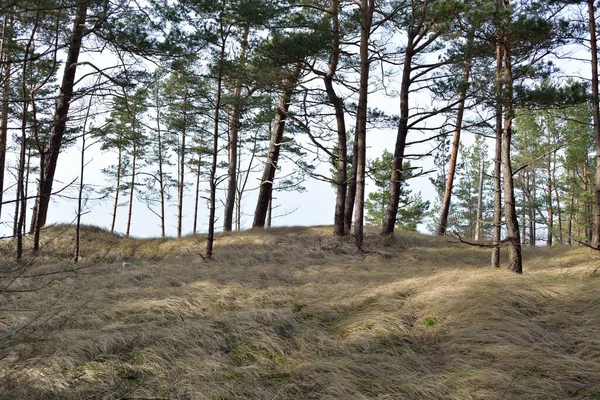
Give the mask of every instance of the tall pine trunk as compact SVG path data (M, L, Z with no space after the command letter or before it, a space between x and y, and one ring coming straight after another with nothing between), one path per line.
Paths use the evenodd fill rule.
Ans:
M184 197L185 175L185 157L186 151L187 125L188 95L188 90L187 85L184 89L183 110L183 125L181 133L181 137L180 148L178 154L178 182L177 223L177 237L181 238L182 234L183 216L183 203Z
M226 200L224 210L224 217L223 230L226 232L233 230L233 218L236 199L237 184L238 148L238 141L240 122L243 107L242 100L242 83L238 82L234 90L234 105L232 114L229 134L228 153L228 179ZM248 23L244 28L244 30L241 41L240 58L239 62L240 68L244 69L248 43L249 29L250 27Z
M130 186L128 213L126 229L126 237L130 236L134 199L135 183L137 171L136 169L137 159L137 145L134 137L133 146L133 151L132 166Z
M483 193L484 173L485 159L485 155L480 153L480 158L478 190L478 195L476 216L475 235L475 239L476 241L481 239L481 226L483 210Z
M266 221L269 208L269 203L272 197L273 183L278 164L285 126L291 98L298 81L301 71L302 63L298 61L295 65L290 75L284 83L282 92L276 109L275 118L273 123L267 158L261 181L257 202L254 214L253 227L264 228Z
M86 31L86 19L91 0L79 0L77 7L72 29L72 33L67 53L64 71L56 105L53 122L50 129L49 140L42 154L40 163L43 167L38 185L38 191L33 212L32 225L35 235L39 237L39 232L46 222L50 198L59 154L61 149L62 139L66 129L70 105L73 94L77 65L83 37Z

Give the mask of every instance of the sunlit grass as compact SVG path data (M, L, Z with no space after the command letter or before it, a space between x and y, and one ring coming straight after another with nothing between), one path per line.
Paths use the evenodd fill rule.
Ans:
M286 399L332 398L449 399L600 399L600 253L581 248L526 249L524 275L488 268L490 251L451 242L451 238L437 238L402 232L394 238L368 234L364 253L358 252L351 238L333 238L330 227L285 228L229 234L217 237L214 260L203 260L204 238L196 235L180 239L127 239L87 226L83 232L81 266L71 263L74 229L61 225L45 232L43 251L35 262L20 266L11 262L10 242L0 244L5 270L0 283L10 290L42 289L31 292L0 292L0 397L8 399L61 398ZM131 261L130 268L122 268L122 261Z

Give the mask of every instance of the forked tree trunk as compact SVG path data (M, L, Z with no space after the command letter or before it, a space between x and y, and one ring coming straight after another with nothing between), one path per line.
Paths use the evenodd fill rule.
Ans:
M364 208L365 188L366 166L366 135L368 99L368 91L370 60L369 53L369 41L375 4L375 0L361 0L361 25L360 48L360 85L356 121L356 130L355 134L357 145L356 188L354 222L354 233L358 247L362 248L364 236Z
M272 129L267 158L261 181L253 223L253 228L264 228L266 222L270 199L272 198L273 182L278 165L280 151L282 143L285 125L292 95L298 81L301 71L302 63L298 62L293 68L290 76L284 83L284 88L279 100Z
M77 7L72 30L72 34L67 53L64 71L56 105L54 120L50 128L49 140L42 155L41 164L43 168L40 174L40 179L36 201L33 211L33 224L36 236L46 222L50 198L59 154L61 149L62 139L66 129L66 125L75 82L76 69L83 37L86 31L86 19L91 0L79 0Z
M347 177L347 191L344 212L344 228L345 232L349 232L352 228L353 217L354 213L354 209L356 194L356 171L358 152L358 144L356 140L353 141L352 158L352 162L350 172L350 176Z

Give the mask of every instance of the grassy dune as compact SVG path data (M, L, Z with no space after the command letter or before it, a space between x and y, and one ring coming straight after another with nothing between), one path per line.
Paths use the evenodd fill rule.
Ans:
M45 232L45 245L39 258L21 266L10 262L9 243L0 243L0 288L9 288L0 292L0 399L348 399L600 399L600 253L582 248L525 249L524 276L489 268L489 250L449 242L450 238L437 238L408 233L386 238L373 234L366 236L366 254L357 253L351 238L333 238L328 227L273 229L218 236L214 259L206 262L198 255L203 249L202 237L161 240L124 239L95 228L84 229L83 263L76 265L68 261L74 237L72 228L61 226ZM121 267L124 260L132 262L129 268Z

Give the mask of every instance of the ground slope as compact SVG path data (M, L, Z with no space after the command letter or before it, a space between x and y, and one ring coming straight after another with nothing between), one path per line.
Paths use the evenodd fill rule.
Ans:
M93 228L84 230L83 264L75 265L67 260L74 239L71 227L58 227L46 233L46 245L38 259L24 267L9 262L8 242L0 245L2 267L0 301L0 399L94 399L368 399L600 399L600 253L581 248L526 249L523 276L489 268L489 250L453 243L452 239L400 233L395 237L366 236L366 253L358 253L351 238L332 238L329 228L281 228L220 236L216 243L214 260L206 261L199 254L203 249L203 237L158 240L126 239ZM131 261L130 267L123 268L122 261Z

